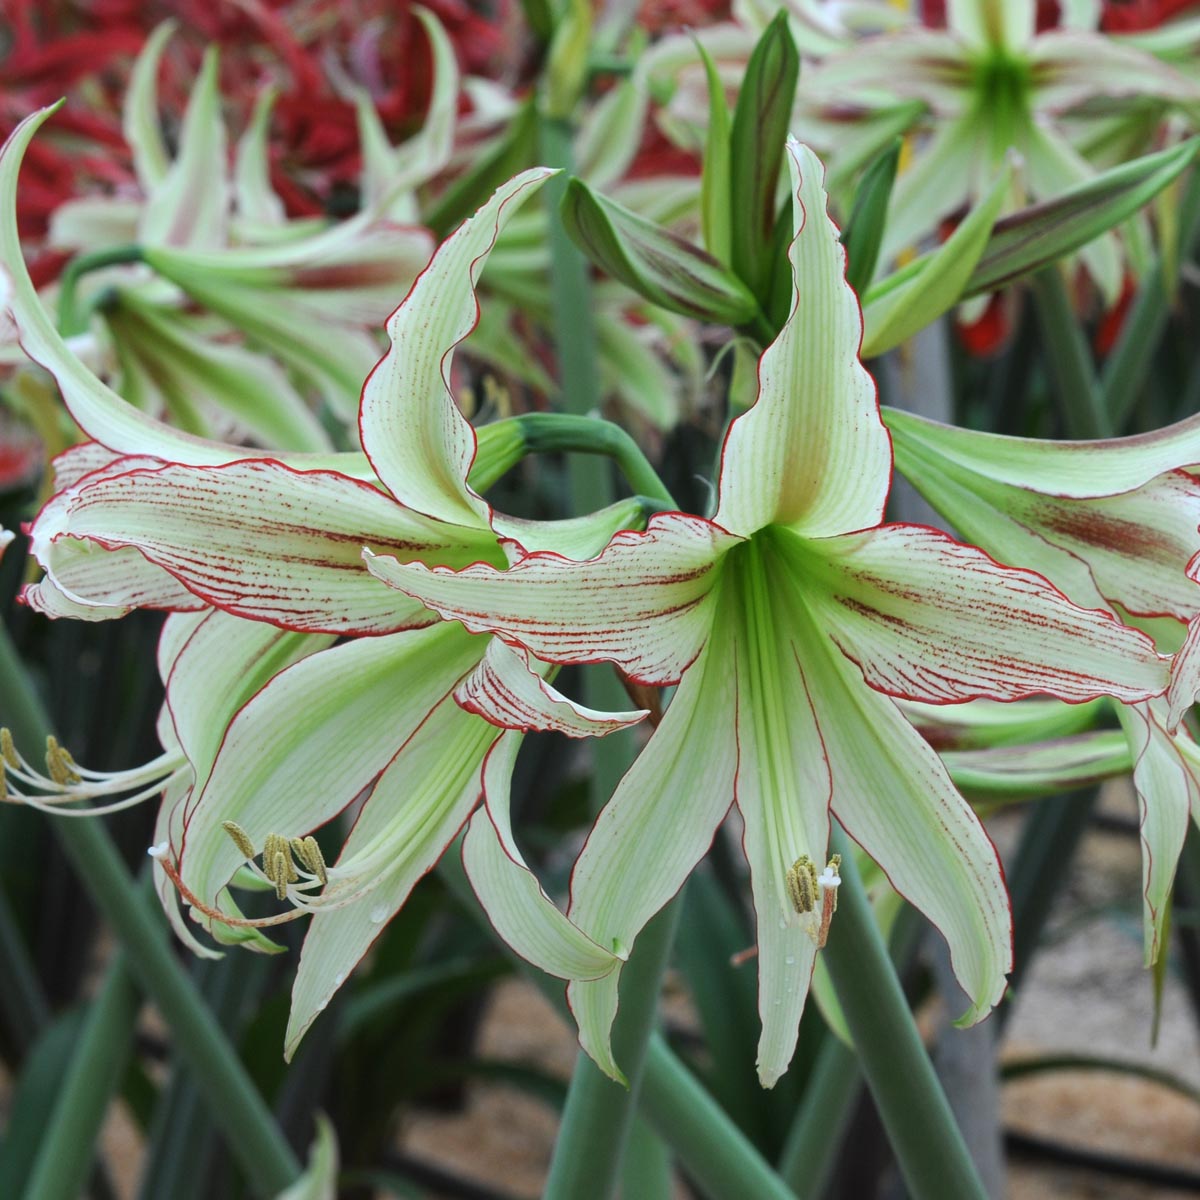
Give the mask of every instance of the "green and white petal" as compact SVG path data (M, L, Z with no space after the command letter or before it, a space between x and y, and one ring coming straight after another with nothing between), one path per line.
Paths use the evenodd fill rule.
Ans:
M86 434L102 445L121 454L146 455L197 465L228 463L246 457L245 448L197 437L166 425L137 410L98 379L59 334L41 304L25 267L16 220L16 194L21 160L32 136L54 110L48 107L26 118L13 132L0 150L0 302L16 324L25 353L54 376L72 417ZM274 457L298 466L331 467L367 478L371 471L362 454L314 455L280 452Z
M591 980L601 978L619 966L621 958L601 947L568 920L545 893L516 845L511 826L510 789L512 772L522 740L521 735L513 732L504 733L488 753L483 772L483 788L486 810L474 814L463 842L463 864L481 905L498 934L522 957L545 972L563 979Z
M1041 692L1071 701L1107 694L1135 702L1166 691L1168 660L1160 657L1149 637L1120 623L1110 612L1078 608L1041 576L1027 570L1002 566L982 551L927 527L892 525L792 550L794 571L810 573L813 608L842 650L859 664L869 684L896 697L944 703L975 698L1016 699Z
M1117 707L1117 714L1134 754L1133 783L1139 799L1142 852L1144 962L1148 968L1156 962L1162 950L1163 926L1167 913L1178 861L1188 829L1189 815L1200 811L1200 750L1185 729L1169 735L1164 722L1164 706L1161 702Z
M139 241L144 244L212 249L225 245L231 195L228 173L226 136L217 87L217 50L209 47L188 103L180 132L178 154L164 176L150 188L139 231Z
M897 440L902 438L986 478L1054 496L1071 497L1111 496L1138 488L1160 474L1200 462L1200 415L1152 432L1128 437L1089 441L1050 441L965 430L890 408L882 411L887 425Z
M417 605L404 603L363 569L361 555L364 544L410 557L430 553L436 561L467 561L487 554L493 543L487 534L444 526L403 509L375 488L332 472L296 472L272 460L258 459L208 469L177 466L135 469L81 484L69 498L63 533L108 549L132 547L180 581L194 596L236 615L309 632L382 633L429 623Z
M794 596L761 571L738 569L739 606L736 642L737 805L744 822L743 846L749 863L757 923L760 1035L757 1066L762 1086L772 1087L786 1070L793 1056L816 957L820 899L814 912L798 914L789 890L789 874L801 859L808 859L819 873L825 865L829 834L830 771L805 673L806 646L795 636ZM734 581L732 574L726 587L732 592Z
M600 814L576 862L567 917L598 944L624 959L644 925L676 894L711 844L716 830L732 805L738 760L737 739L729 703L735 684L733 647L727 635L707 647L685 675L661 723ZM609 1040L617 1002L616 970L599 981L572 981L567 996L579 1026L581 1045L606 1074L621 1079Z
M527 652L513 648L493 637L481 662L455 689L455 698L461 707L482 717L500 728L511 730L553 730L575 738L601 736L634 725L648 715L648 709L608 713L580 705L558 692L530 664Z
M579 563L550 552L532 553L502 572L481 563L459 571L363 552L369 570L387 583L474 632L492 632L550 662L581 663L610 659L642 683L675 683L701 650L711 625L711 605L706 602L718 578L723 554L740 540L702 518L670 512L653 516L645 532L620 531L597 558Z
M134 168L143 192L150 194L162 181L170 169L170 159L159 122L157 90L157 75L166 44L176 30L177 22L168 19L156 26L147 39L131 71L122 114L123 135L132 152Z
M258 93L250 121L236 146L233 180L234 205L239 223L239 231L244 234L252 230L275 229L285 224L286 214L284 204L271 185L269 172L268 129L271 112L278 94L277 87L268 86Z
M1174 657L1167 697L1168 708L1167 727L1172 733L1178 728L1186 712L1195 702L1200 693L1200 616L1195 616L1190 620L1184 642ZM1189 565L1189 577L1195 579L1200 561L1200 555Z
M1010 907L999 858L981 823L954 787L937 753L907 722L894 702L866 685L859 670L838 651L815 624L809 630L804 649L805 679L818 717L832 780L832 808L846 830L884 870L893 887L929 918L948 941L954 972L972 1002L960 1025L981 1020L1002 997L1012 963Z
M490 252L509 217L553 172L540 168L524 172L502 186L482 208L443 243L386 325L391 345L363 388L359 420L362 444L383 484L404 504L429 516L471 527L487 527L491 507L465 483L476 448L474 431L458 408L449 384L454 349L474 330L479 311L474 289Z
M308 929L293 989L284 1051L289 1060L314 1020L408 897L415 884L433 867L479 801L482 760L501 733L494 727L459 708L447 695L408 738L380 776L330 873L330 879Z
M280 672L245 704L229 724L207 785L189 812L178 868L187 887L205 904L212 905L245 858L221 828L227 820L240 824L255 847L261 847L268 833L301 836L329 821L383 770L434 709L444 701L459 714L487 729L486 723L462 713L449 695L462 675L477 662L484 646L452 625L442 623L426 629L378 638L360 638L317 653ZM449 756L445 769L456 769Z
M1033 38L1035 28L1036 0L947 0L946 11L947 27L976 49L1024 51Z
M856 296L845 280L845 254L828 214L822 166L811 150L791 140L786 151L792 180L795 235L788 252L792 270L792 311L781 332L759 361L759 396L753 407L732 424L724 446L716 523L735 533L747 535L770 523L787 524L813 538L876 525L881 520L890 482L891 444L880 419L875 385L857 357L862 335L862 318Z

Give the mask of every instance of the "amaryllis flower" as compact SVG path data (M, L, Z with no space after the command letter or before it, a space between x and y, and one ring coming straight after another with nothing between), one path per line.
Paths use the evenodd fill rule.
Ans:
M1105 613L1077 608L1038 574L1003 567L981 551L925 527L881 524L893 465L872 382L857 356L863 325L822 187L820 162L794 141L787 152L794 185L793 308L785 327L760 360L758 401L730 429L723 452L717 511L712 519L675 512L655 515L644 532L620 532L595 560L581 563L547 552L522 555L505 571L482 563L457 571L371 551L367 563L377 576L472 630L490 632L546 660L565 664L609 659L642 684L680 684L662 722L600 816L575 866L568 919L593 941L623 956L651 916L679 889L735 801L742 815L758 925L760 1078L770 1086L787 1067L837 881L835 864L826 864L830 810L911 901L945 932L973 1022L987 1013L1003 993L1011 952L1008 902L995 850L934 752L903 717L895 698L945 703L978 697L1010 699L1041 692L1076 701L1106 693L1137 701L1164 691L1167 667L1149 639ZM617 1074L608 1036L617 1005L617 969L600 979L572 981L569 992L585 1048L606 1071Z
M897 466L921 493L960 533L1005 563L1037 570L1080 605L1108 608L1140 621L1168 651L1177 649L1185 621L1193 621L1187 644L1173 666L1170 710L1167 697L1117 708L1134 760L1133 780L1141 808L1145 961L1148 966L1158 958L1168 900L1190 816L1200 821L1200 748L1179 721L1195 689L1188 689L1190 646L1200 641L1200 588L1193 580L1200 547L1200 481L1183 468L1200 462L1200 418L1192 418L1157 432L1109 441L1049 442L976 432L942 425L905 412L887 410L884 417L893 437Z
M608 715L576 706L549 686L550 669L496 640L443 621L371 576L362 563L363 547L461 565L547 547L582 558L594 555L618 529L645 521L640 500L563 522L528 522L496 515L478 493L521 453L502 430L477 437L455 405L448 386L454 350L477 320L476 279L510 212L552 173L538 168L513 179L446 241L387 325L392 347L365 383L359 425L366 455L258 457L170 429L129 408L87 371L49 324L21 267L14 230L0 223L0 252L13 280L8 305L27 352L54 374L80 424L119 444L120 456L92 444L60 459L61 487L32 525L32 546L48 577L26 591L26 601L53 615L108 617L140 605L178 612L162 650L173 731L159 728L164 747L179 746L192 771L172 778L160 820L156 858L200 923L218 940L262 945L260 928L303 915L312 917L294 989L289 1051L477 805L483 759L505 729L552 728L576 737L604 733L642 719L642 710ZM226 886L243 865L254 864L289 907L272 918L245 919ZM618 959L566 927L547 944L563 972L604 974ZM370 792L336 861L326 865L310 838L366 789ZM502 850L491 876L499 908L532 877ZM0 205L15 179L15 157L0 158Z
M1147 97L1193 103L1200 95L1195 84L1149 55L1095 32L1062 29L1036 33L1034 0L958 0L947 5L947 31L911 29L864 39L848 52L831 57L809 75L808 91L826 105L842 101L880 109L916 99L928 114L913 126L928 129L928 141L918 146L910 167L897 181L890 208L884 256L916 243L936 230L941 221L980 197L1011 149L1022 157L1026 187L1033 200L1048 200L1092 176L1094 170L1073 145L1062 125L1062 116L1093 99L1137 104ZM1117 300L1122 279L1119 249L1111 234L1087 246L1081 256L1110 304Z

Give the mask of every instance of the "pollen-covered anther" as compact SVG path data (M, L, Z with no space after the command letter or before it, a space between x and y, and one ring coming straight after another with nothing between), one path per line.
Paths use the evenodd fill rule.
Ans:
M812 913L816 907L818 896L818 882L816 868L809 856L803 854L787 871L785 881L788 894L794 909L800 915Z
M224 821L222 827L248 862L256 857L257 852L252 841L243 828L234 821Z
M19 756L16 751L14 742L11 732L6 726L0 729L0 756L8 767L13 770L19 770L21 765Z
M320 847L315 837L310 835L303 838L293 838L290 843L294 858L324 885L328 882L327 867Z
M70 752L60 745L54 735L49 735L46 740L46 751L45 760L49 777L58 786L67 787L81 783L81 778L75 769L75 762Z

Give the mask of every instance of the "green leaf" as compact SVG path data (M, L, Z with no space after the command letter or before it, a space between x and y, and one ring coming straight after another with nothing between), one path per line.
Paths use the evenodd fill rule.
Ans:
M535 156L538 120L535 105L530 101L521 107L509 123L507 131L491 152L480 159L442 194L437 203L425 215L425 224L441 239L484 203L501 184L533 163Z
M998 221L963 293L966 297L991 291L1063 257L1124 221L1173 181L1196 159L1200 139L1193 139L1185 144L1120 165L1048 202L1029 207Z
M701 192L701 216L703 241L708 252L726 266L731 262L732 246L732 227L730 145L731 121L723 85L711 56L698 37L694 41L706 71L709 101L709 119L703 161Z
M758 310L754 298L739 280L713 257L682 238L592 191L582 180L571 179L561 209L564 225L573 241L598 266L648 300L668 310L700 319L737 326L752 319Z
M1012 170L1007 164L989 191L941 246L879 282L866 293L863 303L864 335L861 355L865 360L894 347L933 322L962 298L965 286L983 251L1009 188Z
M771 262L768 250L775 214L775 198L799 74L799 56L789 31L787 13L782 10L768 26L749 59L733 117L730 151L730 212L739 216L732 226L731 263L737 275L761 302L770 276Z
M874 274L886 226L886 216L900 155L901 139L897 137L868 167L860 183L841 239L847 254L847 282L861 295L867 288Z

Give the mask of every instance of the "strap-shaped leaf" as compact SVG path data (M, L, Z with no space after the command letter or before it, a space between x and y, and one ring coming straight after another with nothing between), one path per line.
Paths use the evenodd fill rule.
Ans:
M730 150L730 211L739 215L732 228L732 264L736 274L761 301L770 278L771 259L768 253L775 215L775 198L799 75L799 57L788 26L788 13L782 9L764 32L748 62L734 113Z
M1200 146L1200 139L1193 139L1183 144L1121 165L1047 202L1031 206L998 221L963 294L969 296L991 291L1063 257L1121 223L1176 179L1195 159Z
M899 344L935 320L961 299L968 280L986 244L1010 185L1011 169L1007 165L990 190L942 246L876 284L864 297L863 310L865 332L861 353L864 359L875 356Z
M841 238L847 257L846 278L850 286L861 295L872 280L883 242L887 213L900 155L901 139L896 138L873 161L867 169L857 190L851 211Z
M708 251L721 262L727 264L731 261L732 217L730 172L730 147L731 119L723 85L712 57L697 37L696 47L705 67L709 100L709 118L703 162L701 193L701 217L704 242Z
M755 299L743 284L715 258L678 236L599 194L577 179L570 180L562 206L564 225L574 241L595 264L654 304L683 315L736 326L751 320L758 310Z

